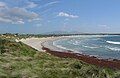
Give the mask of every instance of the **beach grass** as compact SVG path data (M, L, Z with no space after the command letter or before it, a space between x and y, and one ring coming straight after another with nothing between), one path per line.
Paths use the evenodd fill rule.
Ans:
M0 38L0 78L120 78L120 70L115 70L108 68L104 68L98 67L94 65L92 65L85 63L82 61L76 59L70 58L61 58L57 57L45 52L39 52L36 50L26 45L21 42L15 42L14 39L10 39Z

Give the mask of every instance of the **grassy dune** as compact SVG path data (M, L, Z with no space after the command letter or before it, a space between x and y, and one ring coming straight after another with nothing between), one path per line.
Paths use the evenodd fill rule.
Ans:
M0 38L0 78L35 78L120 78L120 70L114 70L107 68L100 68L93 65L87 64L79 60L74 59L70 58L59 58L55 56L51 55L47 53L41 52L39 52L32 48L20 42L15 42L14 40L10 39L6 39Z

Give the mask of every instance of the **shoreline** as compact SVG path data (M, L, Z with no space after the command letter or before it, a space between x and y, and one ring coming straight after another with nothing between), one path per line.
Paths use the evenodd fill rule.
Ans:
M100 67L106 67L114 69L120 69L120 61L116 59L111 60L107 59L98 59L97 57L93 56L84 55L79 53L75 53L71 51L63 52L58 51L54 51L48 48L43 46L42 49L46 51L45 52L49 53L55 56L62 58L74 58L79 60L83 60L82 61L87 63L90 64L96 65Z
M51 47L48 43L47 46L43 45L45 43L52 40L52 41L57 39L61 39L62 37L62 39L67 37L69 36L61 37L63 36L60 37L47 37L43 38L45 37L41 38L32 38L21 40L20 41L28 45L29 46L33 47L34 48L39 51L44 52L46 52L59 57L62 58L69 58L67 57L72 58L73 58L81 60L89 64L98 65L96 66L102 67L106 67L114 69L120 69L120 60L114 59L110 60L112 59L99 59L98 57L87 55L82 54L73 52L74 51L66 50L56 50L51 48L55 48L55 47L51 45ZM50 47L47 47L48 46Z

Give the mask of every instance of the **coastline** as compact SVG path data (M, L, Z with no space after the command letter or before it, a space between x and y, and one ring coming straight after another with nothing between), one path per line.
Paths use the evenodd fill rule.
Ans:
M81 60L89 64L97 65L98 66L102 67L106 67L114 69L120 69L120 61L116 59L111 60L107 59L109 60L105 59L98 59L97 57L91 56L93 57L90 56L77 53L74 53L70 51L66 52L64 52L54 51L48 48L43 46L42 49L46 51L46 52L59 57L64 58L73 58Z
M43 52L43 51L59 57L64 58L69 58L67 57L72 58L73 58L81 60L89 64L98 65L96 66L104 67L108 67L114 69L120 69L120 60L114 59L113 60L109 59L100 59L94 56L79 54L81 53L76 53L72 51L68 50L57 50L51 49L56 47L52 46L48 45L50 44L42 45L45 43L52 40L53 41L54 40L69 37L67 36L65 37L54 37L40 38L31 38L23 40L20 41L38 50L39 51ZM49 46L51 47L46 47Z

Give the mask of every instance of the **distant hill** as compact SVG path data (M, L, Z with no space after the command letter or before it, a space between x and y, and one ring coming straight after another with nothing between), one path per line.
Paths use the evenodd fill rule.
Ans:
M69 31L71 32L65 31L55 31L51 32L47 32L42 34L80 34L82 32L74 31Z
M77 31L55 31L51 32L41 33L44 35L48 35L53 34L57 35L62 34L77 34L90 35L120 35L120 33L91 33L87 32L85 33Z

